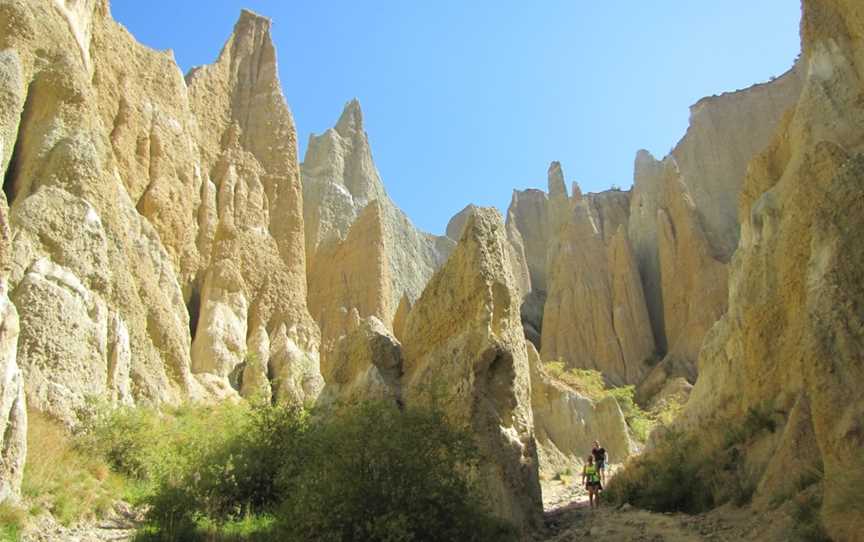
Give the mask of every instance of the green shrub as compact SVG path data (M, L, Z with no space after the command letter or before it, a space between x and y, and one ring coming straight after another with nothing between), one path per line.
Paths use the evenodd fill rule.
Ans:
M149 515L156 522L179 521L178 513L189 520L197 516L227 520L235 520L250 514L258 514L269 510L282 500L282 493L276 482L278 474L290 464L300 462L293 449L306 427L308 418L306 411L299 407L263 404L226 406L211 411L207 423L199 425L199 421L193 416L181 429L175 444L169 448L173 463L162 460L170 466L159 473Z
M596 370L586 369L567 368L562 361L544 363L545 369L550 375L571 387L581 394L592 399L597 400L601 399L606 396L607 392L602 373Z
M709 509L715 504L711 481L706 477L704 468L705 464L699 457L691 455L700 447L696 439L679 431L669 430L663 436L652 451L633 460L611 480L604 497L617 504L630 503L639 507L658 512L677 511L696 513Z
M90 401L76 434L76 447L102 457L107 461L114 471L133 478L144 479L148 477L148 468L154 460L147 456L153 452L154 442L163 438L163 417L155 410L144 408L136 408L125 406L115 408L106 403Z
M2 503L0 506L0 541L14 542L19 540L20 532L24 526L26 518L26 511L14 505L7 503Z
M390 403L364 403L341 410L311 429L303 446L304 463L301 468L291 468L283 473L282 482L291 489L278 515L284 540L366 540L370 541L433 540L506 540L514 534L507 526L492 518L484 506L480 490L474 482L481 457L469 432L455 429L439 410L409 407L402 412Z
M758 407L750 407L746 416L741 424L730 424L724 433L724 437L725 445L728 447L747 442L757 435L765 431L774 432L776 429L776 422L773 417L773 406L769 403L764 403Z
M608 389L607 394L615 398L621 409L627 424L636 439L642 442L646 442L651 431L656 423L651 417L636 404L635 399L635 387L633 385Z
M805 491L796 496L793 502L792 514L793 522L792 535L794 540L800 542L830 542L831 540L826 534L821 521L820 512L822 504L821 491Z
M683 409L686 399L682 397L683 398L677 399L665 400L661 402L652 409L649 416L656 422L656 425L669 426L679 415Z
M512 531L488 513L476 482L480 456L469 433L453 428L441 412L433 408L411 408L401 411L391 404L366 403L312 416L303 408L246 403L177 408L163 413L145 409L123 409L96 412L79 437L80 446L110 460L113 467L139 480L138 501L148 506L146 527L138 535L138 541L229 540L507 540Z
M160 412L150 409L123 408L111 410L96 410L78 437L80 446L105 457L116 470L140 481L137 500L147 505L151 538L170 540L194 539L199 534L213 531L212 520L226 524L254 517L276 506L283 499L276 482L278 475L296 456L290 448L306 427L308 415L302 408L261 403L225 404L214 406L181 407Z
M699 436L669 428L656 440L653 447L643 455L633 459L610 482L605 495L617 504L629 503L651 510L661 512L680 511L690 513L702 512L717 505L730 502L740 506L750 502L756 489L757 480L747 472L742 447L737 444L729 445L728 436L720 438L721 431L716 427L704 428Z

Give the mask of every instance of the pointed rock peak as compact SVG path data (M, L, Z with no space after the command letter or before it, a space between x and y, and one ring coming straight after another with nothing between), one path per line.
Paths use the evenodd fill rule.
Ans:
M659 162L650 151L644 149L640 149L637 153L635 161L635 164L637 168L641 165L648 165L655 164Z
M517 203L519 198L520 191L516 189L512 190L511 198L510 207L514 207Z
M567 191L562 168L560 162L554 160L550 165L548 171L548 193L551 198L560 197L567 198Z
M572 186L572 199L577 202L582 200L583 194L579 185L577 181L573 181Z
M461 237L466 223L468 219L475 211L478 207L473 204L469 204L459 212L451 218L446 227L446 235L451 239L458 241Z
M358 100L354 98L346 104L342 113L336 125L335 129L340 135L344 136L363 131L363 117L361 107Z
M349 228L345 242L349 244L374 239L380 241L384 235L384 221L382 205L380 200L376 199L371 201L362 209L353 223Z
M484 265L489 265L493 262L484 260L490 253L497 253L493 260L497 260L499 266L503 261L503 253L501 249L505 240L504 220L497 208L487 207L475 207L467 217L456 251L465 250L475 250L479 248L483 255Z
M252 31L258 31L269 32L272 24L271 19L260 15L250 10L244 8L242 9L238 20L234 28L234 37L239 36Z
M260 76L261 66L267 64L275 64L275 51L270 33L272 24L271 20L248 10L242 9L231 36L221 54L219 61L223 62L229 58L232 64L253 59L256 68L243 70L250 72L246 77ZM275 77L275 69L265 70Z

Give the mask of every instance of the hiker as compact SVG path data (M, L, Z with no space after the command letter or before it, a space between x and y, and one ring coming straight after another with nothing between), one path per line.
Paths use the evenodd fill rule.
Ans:
M599 472L594 462L594 454L587 456L587 462L583 467L582 480L589 495L589 504L591 508L599 508L599 493L602 489Z
M607 454L605 448L601 447L598 440L593 442L592 455L594 458L596 467L598 470L601 482L604 484L607 482L606 477Z

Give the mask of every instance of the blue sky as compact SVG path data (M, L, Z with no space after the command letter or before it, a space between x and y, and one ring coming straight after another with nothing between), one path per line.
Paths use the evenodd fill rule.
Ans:
M334 124L347 100L359 98L376 163L391 197L420 228L441 234L449 218L469 203L507 208L513 188L545 187L548 162L561 160L568 184L576 179L584 191L600 191L614 184L624 188L631 186L636 151L644 147L659 157L665 155L686 132L689 106L704 96L743 88L786 72L799 52L800 5L794 0L726 0L719 2L684 0L541 0L331 1L222 0L112 0L112 14L144 44L157 49L173 49L182 70L214 61L243 6L272 18L282 86L297 123L302 154L310 133L320 133Z

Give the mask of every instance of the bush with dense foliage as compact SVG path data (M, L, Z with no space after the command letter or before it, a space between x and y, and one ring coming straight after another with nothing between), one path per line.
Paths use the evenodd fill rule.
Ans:
M367 540L371 541L476 540L508 540L514 537L511 527L491 517L475 479L481 457L470 434L453 427L441 411L433 408L397 408L395 404L375 402L344 406L331 412L312 413L302 408L261 403L183 408L161 413L152 410L122 409L96 413L79 437L80 445L110 461L114 468L147 484L141 501L149 507L147 527L139 538L143 540Z
M302 455L306 460L300 468L283 470L282 484L291 488L279 516L287 540L505 540L510 530L489 516L483 505L481 494L472 479L481 458L470 434L453 428L441 411L418 408L399 409L388 403L365 403L342 410L311 429L303 443Z

